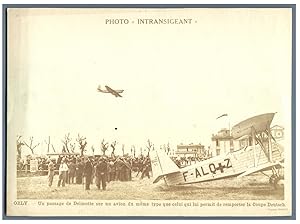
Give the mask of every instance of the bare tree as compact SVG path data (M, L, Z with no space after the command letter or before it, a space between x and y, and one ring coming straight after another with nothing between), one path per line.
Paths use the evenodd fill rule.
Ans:
M67 152L65 146L63 145L61 152L64 153L66 153Z
M65 135L64 138L63 140L62 138L63 147L62 152L65 153L65 152L70 153L69 146L70 143L72 139L70 137L70 133L69 133Z
M78 138L75 140L78 142L80 146L80 151L82 157L83 155L86 150L86 148L85 150L87 144L86 137L80 136L78 133Z
M93 145L92 144L91 149L94 156L95 149Z
M135 158L136 153L136 149L134 145L132 145L131 148L131 153L134 157Z
M73 154L75 151L75 147L76 149L75 143L70 143L70 150Z
M22 147L24 144L21 140L22 136L20 135L18 136L17 137L16 143L17 149L17 159L20 160L22 155Z
M152 144L151 142L148 138L147 145L148 146L146 146L148 150L148 154L147 152L148 156L149 156L150 151L153 150L154 146L153 142Z
M123 157L125 153L125 146L126 145L122 144L122 153Z
M140 148L140 152L141 156L143 154L143 150L141 146Z
M117 143L115 140L111 145L112 149L111 157L112 156L116 155L115 154L115 150L116 148L115 147Z
M105 142L104 138L101 143L101 150L104 156L105 154L105 153L107 150L109 146L109 143L107 142Z
M30 143L28 143L24 141L23 142L31 151L33 155L34 153L34 149L39 145L41 144L39 143L35 145L33 145L33 139L32 135L29 139Z

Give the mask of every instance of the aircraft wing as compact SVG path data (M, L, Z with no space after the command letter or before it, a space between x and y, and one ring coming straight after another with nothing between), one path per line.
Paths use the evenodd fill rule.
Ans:
M246 176L257 172L264 171L272 169L272 167L278 166L278 165L282 166L283 165L279 162L275 163L267 162L269 163L262 164L255 167L253 167L244 172L238 176L237 176L238 178Z
M234 139L237 139L243 136L252 134L252 129L254 128L256 132L256 133L260 133L266 130L266 127L270 126L271 123L275 114L276 113L265 113L267 114L263 114L252 117L245 120L233 126L231 132Z
M112 94L116 97L122 97L118 92L113 90L114 91L109 92Z
M124 91L122 90L115 90L109 87L110 86L105 86L108 92L112 94L116 97L123 97L118 93L122 93Z
M97 92L108 93L110 92L106 90L102 90L100 86L98 86L97 90L99 91Z

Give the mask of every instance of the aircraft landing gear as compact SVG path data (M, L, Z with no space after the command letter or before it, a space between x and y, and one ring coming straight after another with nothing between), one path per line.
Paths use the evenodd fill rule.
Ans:
M269 182L271 185L274 184L276 177L274 174L270 176L269 181Z
M280 175L277 175L273 174L269 179L269 183L274 186L275 189L278 189L279 185L278 183L279 181L284 179L284 177Z

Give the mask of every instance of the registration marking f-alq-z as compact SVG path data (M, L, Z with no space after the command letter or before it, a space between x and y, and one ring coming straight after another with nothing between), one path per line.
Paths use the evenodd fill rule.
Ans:
M154 150L150 152L151 163L154 179L153 184L163 179L167 185L179 185L190 184L234 177L241 177L255 173L270 170L272 171L269 177L269 182L276 187L279 180L283 179L282 170L284 167L284 159L283 150L273 137L271 134L270 125L274 117L275 113L266 113L245 120L233 126L231 133L234 139L241 140L245 138L250 139L250 144L235 151L225 154L217 156L211 158L183 168L179 168L169 157L164 151Z

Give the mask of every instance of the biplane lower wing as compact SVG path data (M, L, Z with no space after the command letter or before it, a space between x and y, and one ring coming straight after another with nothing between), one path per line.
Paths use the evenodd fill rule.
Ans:
M254 173L261 172L265 171L270 170L274 167L277 167L279 164L281 167L280 163L269 163L271 162L268 163L259 165L255 167L253 167L249 169L243 173L236 177L240 178Z

